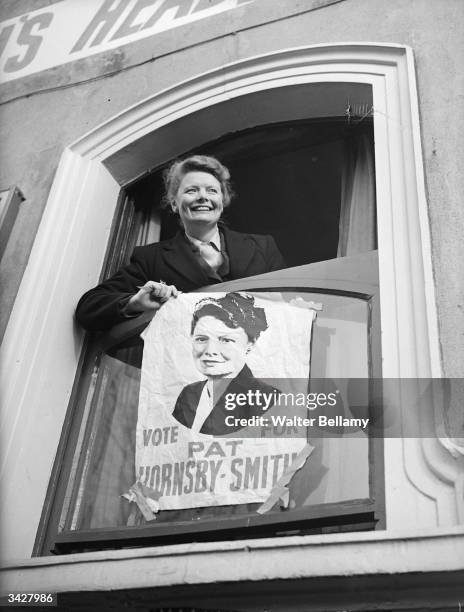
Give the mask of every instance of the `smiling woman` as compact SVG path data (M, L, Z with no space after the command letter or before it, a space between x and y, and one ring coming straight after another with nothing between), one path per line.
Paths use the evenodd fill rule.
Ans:
M177 196L177 202L173 202L173 211L178 212L184 226L188 228L190 234L196 231L199 235L195 237L206 242L212 235L223 210L223 199L221 191L221 186L218 180L213 176L204 172L189 172L183 179L179 188Z
M129 264L101 284L84 294L77 307L76 316L79 323L85 328L92 331L105 330L128 318L135 317L143 312L157 310L166 301L177 296L179 291L192 291L204 286L278 270L286 266L272 236L233 232L220 222L222 211L229 205L232 196L229 170L215 158L197 155L173 163L165 175L166 191L166 202L174 213L179 214L181 229L174 238L136 248Z

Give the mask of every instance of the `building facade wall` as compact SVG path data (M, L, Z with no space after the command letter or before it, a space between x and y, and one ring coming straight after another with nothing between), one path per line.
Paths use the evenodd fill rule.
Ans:
M367 42L407 45L412 49L416 65L424 169L432 246L432 256L443 375L452 378L463 374L463 257L461 245L464 226L464 212L459 202L464 187L461 169L464 160L461 134L464 120L457 110L458 101L464 92L464 83L460 68L463 46L461 35L464 13L461 0L393 0L387 3L382 0L282 1L254 0L230 11L123 46L19 79L4 84L0 98L2 119L0 125L0 188L17 184L25 196L0 266L0 281L5 289L0 302L0 331L4 333L46 203L59 161L65 148L109 119L155 94L195 76L233 62L300 46ZM6 19L49 4L45 2L5 3L1 18ZM39 564L10 566L11 585L20 585L24 570L33 572L33 581L45 576ZM421 571L420 560L413 566L408 559L397 571ZM461 566L457 554L452 563L442 564L442 571L455 571ZM287 576L269 574L269 579L302 577L303 570L297 568ZM76 582L71 570L68 589L92 588ZM150 575L142 586L160 586ZM212 544L208 563L220 554ZM114 588L116 574L101 589ZM377 573L393 572L380 563ZM334 573L347 571L348 559ZM434 515L433 502L428 499L430 516ZM391 456L395 453L394 442L389 441ZM225 582L229 577L225 569L221 576ZM401 117L390 117L391 121L401 122ZM409 473L401 476L406 481L414 470ZM264 579L259 572L252 579ZM295 550L302 542L294 540ZM241 581L237 573L232 580ZM462 530L453 534L462 537ZM90 564L97 558L89 557Z
M380 0L344 0L324 6L311 2L311 10L294 0L270 4L257 0L249 4L126 46L7 83L3 86L0 135L2 144L0 186L19 185L25 196L0 267L0 278L3 287L0 329L4 332L45 204L59 159L64 148L88 131L135 103L178 82L226 63L281 49L311 44L370 41L402 44L412 47L416 63L426 184L432 239L432 251L443 367L443 374L450 377L462 375L463 324L463 255L461 245L464 215L459 199L463 189L462 164L464 156L461 134L464 120L456 108L464 87L462 73L459 69L462 46L461 30L464 8L460 1L436 2L428 0L394 0L386 4Z

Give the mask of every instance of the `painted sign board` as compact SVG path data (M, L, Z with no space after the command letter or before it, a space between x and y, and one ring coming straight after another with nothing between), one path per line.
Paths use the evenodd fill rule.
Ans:
M110 50L159 33L188 24L255 2L255 0L63 0L44 8L0 22L0 82L6 82L23 77L95 54Z

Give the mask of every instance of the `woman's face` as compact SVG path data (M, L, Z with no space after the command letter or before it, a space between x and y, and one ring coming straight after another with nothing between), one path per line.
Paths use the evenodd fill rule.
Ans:
M252 344L243 328L230 328L214 316L205 316L200 318L196 325L192 335L193 347L193 356L197 369L203 374L209 377L235 377L245 365L246 355Z
M210 226L214 226L220 218L223 210L223 197L220 182L212 175L206 172L200 171L193 171L185 174L180 184L175 197L175 201L172 206L173 210L178 213L185 228L188 233L189 227L193 229L200 224Z

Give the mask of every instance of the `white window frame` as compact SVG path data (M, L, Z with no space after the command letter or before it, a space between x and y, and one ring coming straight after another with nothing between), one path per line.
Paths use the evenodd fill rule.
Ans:
M441 377L441 371L427 206L425 195L417 96L412 50L401 45L345 43L287 49L223 66L153 95L90 132L64 150L2 345L2 375L4 410L2 416L2 498L8 500L7 511L3 513L1 528L3 557L28 557L31 553L83 343L83 334L71 321L79 296L98 281L121 185L104 164L108 158L156 130L219 104L243 100L245 95L305 84L330 82L371 84L373 93L381 312L383 377ZM419 441L385 440L387 528L418 526L417 511L408 520L405 502L416 509L423 504L422 526L455 524L455 479L449 472L451 463L433 443L426 462ZM447 474L437 477L437 456ZM398 457L409 457L407 464L399 465ZM435 461L433 473L426 464Z

